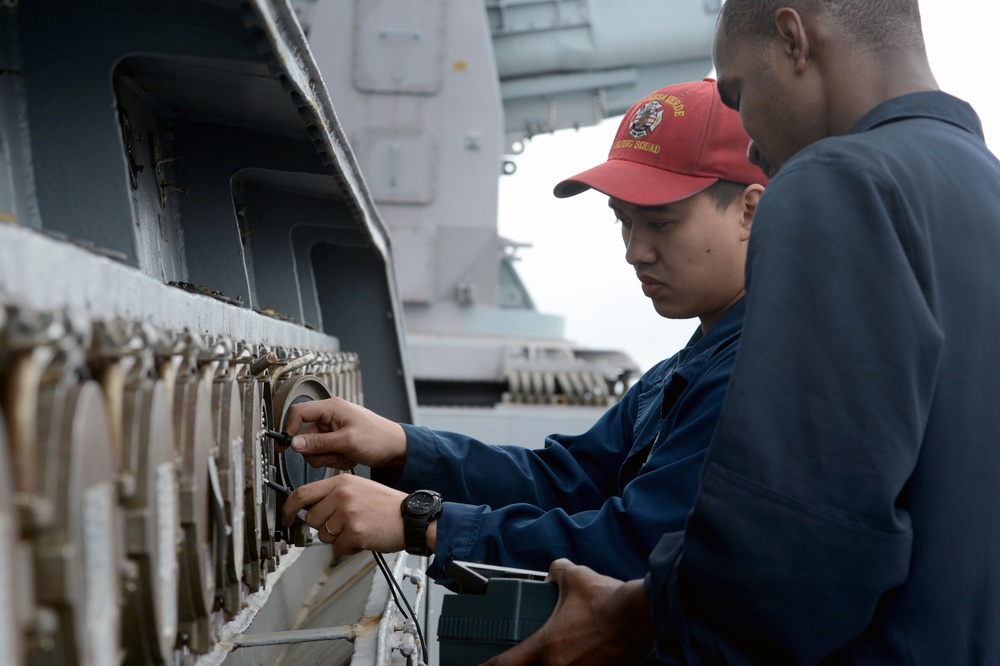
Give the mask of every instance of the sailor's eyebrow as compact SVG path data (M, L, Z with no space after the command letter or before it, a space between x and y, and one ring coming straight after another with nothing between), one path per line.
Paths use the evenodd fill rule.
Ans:
M642 208L649 213L658 214L662 213L665 214L675 211L676 207L674 204L662 204L664 205L650 206L643 206ZM616 212L621 212L621 209L616 206L610 199L608 205L610 209Z

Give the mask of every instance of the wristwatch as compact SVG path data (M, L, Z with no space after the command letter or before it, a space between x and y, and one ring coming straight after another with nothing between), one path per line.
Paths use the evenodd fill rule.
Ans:
M438 518L442 511L443 500L439 493L429 490L418 490L406 496L401 505L401 510L404 522L404 541L407 553L418 555L427 555L431 554L426 538L426 530L430 522Z

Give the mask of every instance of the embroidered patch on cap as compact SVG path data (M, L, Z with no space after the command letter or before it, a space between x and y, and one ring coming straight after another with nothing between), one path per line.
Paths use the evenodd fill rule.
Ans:
M636 110L630 122L629 133L633 138L642 138L647 136L653 132L659 125L662 120L663 110L663 105L657 101L649 101Z

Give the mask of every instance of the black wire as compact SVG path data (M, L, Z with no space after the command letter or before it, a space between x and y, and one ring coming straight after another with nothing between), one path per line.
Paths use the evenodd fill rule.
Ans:
M389 569L387 564L381 554L376 552L372 551L376 564L389 584L389 589L396 602L397 606L406 618L415 619L407 615L409 608L408 604L404 607L397 595L397 584ZM401 588L398 592L402 593ZM412 610L409 611L412 615ZM405 600L405 596L402 598Z
M382 554L375 551L371 551L377 565L387 582L391 593L398 607L405 617L413 621L420 643L424 663L428 663L428 651L417 615L413 610L406 598L405 594L391 572ZM352 475L356 474L353 468L349 470ZM402 604L399 602L402 598Z
M413 621L421 646L424 663L428 663L428 651L418 618L406 598L405 594L391 572L382 554L375 551L371 551L377 565L388 584L393 598L404 617ZM267 486L286 495L291 495L291 490L269 480L264 480ZM355 471L352 467L350 474L355 475Z
M428 654L427 645L423 635L419 621L416 614L410 605L398 583L388 570L388 567L381 554L373 551L376 561L380 561L380 567L390 584L390 590L394 587L398 590L408 612L414 624L421 646L424 662L428 663ZM397 607L400 599L396 599ZM395 598L395 591L393 594Z

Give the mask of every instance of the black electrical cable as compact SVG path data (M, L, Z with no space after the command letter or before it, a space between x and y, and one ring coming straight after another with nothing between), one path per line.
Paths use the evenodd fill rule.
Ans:
M390 584L389 589L396 602L397 606L403 613L405 617L412 619L412 609L410 609L408 604L404 607L397 595L397 587L395 580L390 571L387 564L381 554L373 551L372 552L376 563L379 569ZM406 614L408 609L411 615ZM400 594L403 591L399 590Z
M405 594L392 574L382 554L375 551L371 551L378 567L387 581L391 593L401 611L405 617L408 610L409 618L413 621L420 643L424 663L428 663L428 654L427 645L422 632L419 620L406 598ZM405 612L400 604L400 598L405 606ZM353 468L349 471L353 476L356 472ZM398 590L399 596L396 595Z
M406 609L409 613L409 618L413 621L421 646L424 664L428 662L428 652L419 621L398 583L392 575L383 556L379 553L372 551L374 557L380 568L390 585L390 589L399 608L401 597ZM399 597L396 596L396 592L393 588L399 591Z
M406 598L405 594L391 572L382 554L375 551L371 551L377 565L383 576L386 580L393 598L404 617L413 621L421 647L424 663L428 663L428 651L418 618ZM265 480L267 486L287 496L291 494L292 490L271 481ZM277 433L271 434L269 430L267 435L277 439L274 435L286 435L286 433ZM355 474L354 468L349 473ZM305 516L299 515L303 520Z

